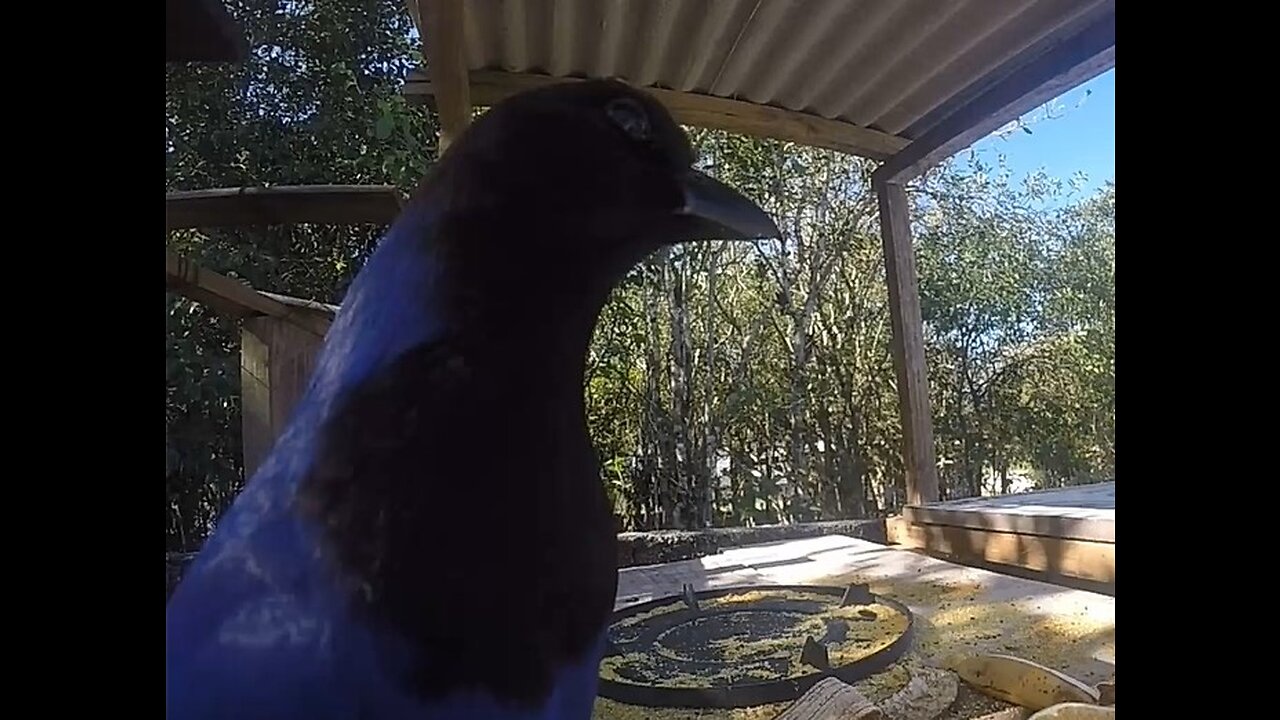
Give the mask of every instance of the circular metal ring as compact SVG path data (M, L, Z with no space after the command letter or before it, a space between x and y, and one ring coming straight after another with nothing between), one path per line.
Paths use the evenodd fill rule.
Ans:
M618 702L646 707L723 708L743 707L795 700L823 678L834 676L845 682L853 683L883 670L901 657L910 646L913 624L912 611L897 601L867 592L873 603L886 606L906 617L906 628L889 645L857 661L791 677L706 687L677 687L627 682L600 675L599 695ZM627 607L614 613L609 629L611 642L606 657L633 652L657 652L656 642L695 620L736 613L775 612L789 614L814 614L830 609L830 604L818 612L804 606L815 602L785 598L740 605L732 608L703 609L699 602L725 596L751 592L825 594L839 604L848 589L841 587L798 585L753 585L729 587L670 596ZM618 640L618 624L638 615L677 603L684 603L684 607L646 619L626 639ZM664 661L668 664L726 664L722 661L703 661L687 658L674 659L668 654ZM797 637L797 650L806 639Z

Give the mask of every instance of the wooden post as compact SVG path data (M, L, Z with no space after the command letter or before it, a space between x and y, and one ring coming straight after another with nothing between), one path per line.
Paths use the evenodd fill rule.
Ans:
M1115 65L1115 0L1103 0L1093 12L1082 15L1065 35L1048 36L1033 45L931 112L937 118L911 143L884 162L871 176L879 198L893 333L893 352L898 381L905 447L907 500L911 506L938 500L938 486L921 315L905 184L928 168L1024 113Z
M166 287L233 317L244 319L241 334L242 455L246 477L253 474L285 427L295 406L306 390L319 352L337 310L336 306L258 291L243 282L201 267L197 263L166 250Z
M443 153L470 122L472 106L470 97L464 37L464 3L460 0L420 0L420 31L425 45L424 56L436 99L436 107L441 126L439 152Z
M878 197L892 329L892 349L896 373L903 431L907 502L912 506L938 501L938 483L918 281L910 225L908 198L902 185L897 182L875 182Z
M243 325L241 336L242 448L245 477L249 477L263 461L289 420L295 406L306 391L323 340L322 336L282 318L265 316L247 319Z

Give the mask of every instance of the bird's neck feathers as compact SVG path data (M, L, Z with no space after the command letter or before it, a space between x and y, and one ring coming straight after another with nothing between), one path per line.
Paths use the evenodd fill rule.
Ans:
M342 390L359 384L412 348L431 342L455 342L546 378L548 372L580 392L588 344L600 312L621 272L590 265L592 258L559 262L539 251L539 235L551 230L520 226L514 219L486 217L483 213L447 211L448 196L426 193L414 200L392 226L349 289L319 359L312 389L319 401L331 400Z
M461 343L486 357L470 357L469 361L491 361L502 380L514 386L535 380L546 391L540 396L568 407L580 405L588 346L599 314L614 285L629 266L624 261L611 268L589 255L561 262L539 252L538 241L552 230L482 213L437 189L448 175L432 176L391 226L349 288L321 349L309 388L272 456L259 473L283 479L285 484L268 483L278 489L290 488L305 469L304 454L288 450L311 446L317 429L335 412L342 398L414 349L433 342ZM492 248L504 248L508 254L500 259Z
M334 322L327 335L313 377L310 400L322 404L330 403L343 390L359 384L408 350L437 338L447 329L445 319L433 306L433 299L439 292L442 281L441 269L420 240L422 228L430 227L438 211L429 204L416 203L408 206L383 238L349 288Z

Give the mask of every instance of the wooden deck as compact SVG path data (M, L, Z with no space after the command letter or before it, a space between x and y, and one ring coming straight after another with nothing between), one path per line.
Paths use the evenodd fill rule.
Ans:
M964 499L905 508L902 516L886 526L890 542L952 560L1026 575L1039 579L1115 594L1115 481L1104 483L994 497Z
M848 536L827 536L733 548L709 557L620 570L616 608L678 594L685 583L699 590L753 584L803 584L842 585L854 582L867 582L873 592L899 600L913 611L916 628L911 652L930 663L946 666L958 656L979 652L1010 653L1053 667L1091 684L1112 676L1115 662L1115 597L969 567ZM615 702L599 700L595 717L599 720L638 717L620 712ZM721 717L708 711L707 717Z

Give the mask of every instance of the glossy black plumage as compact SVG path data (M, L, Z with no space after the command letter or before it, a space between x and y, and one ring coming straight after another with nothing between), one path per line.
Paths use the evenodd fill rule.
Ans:
M693 156L684 133L652 98L614 82L594 81L543 89L512 98L487 112L449 149L355 282L328 337L313 384L294 421L224 523L170 606L171 639L213 643L205 656L171 648L171 666L182 669L180 689L186 708L217 696L230 707L249 707L221 698L237 689L234 659L296 658L297 636L314 645L322 659L280 681L279 704L297 707L296 695L322 707L354 706L370 717L586 717L616 583L616 531L585 424L583 381L587 346L600 310L617 280L638 261L664 244L703 237L746 237L777 232L767 217L740 195L689 169ZM236 626L236 634L208 640L206 617ZM270 633L269 618L290 628L296 638ZM208 597L232 598L238 606L210 607ZM269 686L244 695L260 699ZM201 683L201 673L223 684Z

